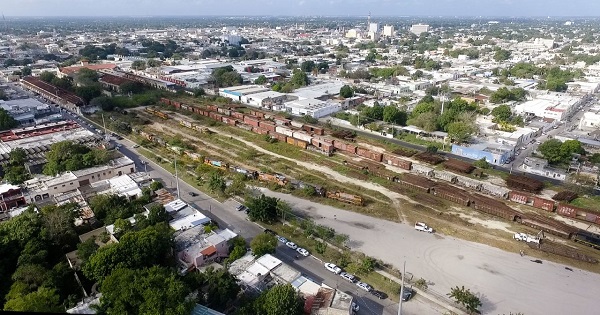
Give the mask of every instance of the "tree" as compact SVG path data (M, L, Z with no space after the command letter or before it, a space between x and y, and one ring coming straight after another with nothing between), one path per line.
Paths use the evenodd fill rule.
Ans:
M205 272L205 276L207 281L206 294L206 298L203 304L219 311L225 310L229 301L234 299L241 290L237 282L236 278L225 269L221 269L217 271L209 267Z
M14 128L18 126L18 122L11 116L8 113L5 109L1 108L0 109L0 130L5 130Z
M43 214L43 231L47 239L57 246L63 246L67 244L75 243L77 239L77 234L75 230L74 221L80 214L80 210L79 205L73 203L59 206L47 206L42 208L41 211Z
M44 81L48 83L51 83L55 78L56 80L56 76L54 73L46 71L43 71L39 76L40 80Z
M406 125L407 117L407 116L406 112L402 111L397 107L393 105L388 105L390 106L385 106L383 110L383 121L386 122L395 124L400 125Z
M354 92L353 88L347 85L345 85L340 88L340 93L339 91L340 96L344 98L348 98L353 96Z
M162 65L162 61L161 60L153 59L148 59L146 63L147 63L147 66L151 68L154 67L158 67Z
M23 67L21 70L22 77L23 76L30 76L32 73L32 69L29 67Z
M473 166L483 169L487 169L491 168L491 165L487 162L486 158L482 158L482 159L474 161L472 164L473 164Z
M491 111L491 113L494 117L494 122L505 122L509 121L512 115L512 111L509 105L501 105L496 107Z
M127 268L138 269L158 265L166 265L170 259L173 240L172 235L173 232L166 223L154 225L139 231L134 231L127 233L120 238L119 243L107 245L101 248L89 258L88 262L83 265L83 273L90 279L101 282L117 268Z
M4 311L27 312L60 312L64 311L64 308L60 306L60 299L56 291L56 290L44 287L40 287L34 292L8 300L4 306Z
M142 60L136 60L132 62L131 68L135 70L142 70L146 69L146 62Z
M90 149L89 147L69 141L61 141L52 145L50 151L46 153L46 158L48 161L43 170L44 174L49 175L56 175L66 171L73 171L85 168L102 164L108 161L109 156L105 150L97 149Z
M260 75L254 82L256 84L257 84L261 85L266 83L267 81L266 77L264 75Z
M84 86L79 86L75 88L75 94L80 97L87 103L89 104L89 102L93 99L102 95L102 88L100 84L96 83Z
M230 253L228 259L227 257L227 262L230 263L242 257L246 254L247 251L246 242L243 237L237 236L236 237L230 240L229 239L230 249Z
M174 272L168 269L154 266L153 268L137 270L129 269L116 269L107 277L100 288L102 294L100 307L101 313L112 314L174 314L185 315L190 314L194 305L193 301L187 298L190 291L182 280L180 280Z
M562 162L571 157L569 152L569 155L567 151L562 149L562 144L559 140L555 139L550 139L539 145L538 149L540 152L548 162L553 164Z
M267 223L271 223L277 220L278 215L277 211L278 199L273 197L267 197L264 194L257 198L250 198L245 205L249 208L248 215L250 220L254 221L258 220Z
M163 183L162 182L157 180L153 180L150 184L149 187L152 191L156 191L164 187Z
M432 145L428 145L426 148L426 152L429 153L433 153L433 154L437 153L438 149L437 147Z
M224 191L226 187L225 179L224 178L219 172L213 171L211 173L207 184L210 191L214 193L218 193L222 194Z
M262 256L266 254L271 254L275 252L277 245L277 240L274 235L266 233L262 233L253 238L250 244L250 246L255 256L258 257Z
M503 61L510 59L511 55L511 53L509 50L499 49L495 52L494 56L494 60L498 62Z
M295 87L307 86L309 84L309 80L307 75L304 71L294 70L294 72L290 81L291 84Z
M312 72L312 71L315 67L315 63L312 61L308 60L301 63L300 68L303 72Z
M460 289L458 286L451 289L451 293L446 294L451 298L455 299L457 303L464 305L470 313L474 313L478 312L478 309L482 304L479 298L472 293L471 293L469 289L465 289L463 285Z
M99 247L94 237L88 239L84 242L77 244L77 255L84 263L97 251Z
M458 142L465 142L470 139L470 138L476 131L475 127L471 124L469 124L462 122L454 122L449 124L447 128L450 138Z
M289 283L284 285L275 285L261 295L255 302L255 308L256 314L273 315L299 315L303 314L303 302L294 288Z
M120 92L124 94L130 94L128 93L134 94L138 94L143 92L144 90L144 86L142 83L135 81L129 81L122 83L119 87Z
M161 222L166 222L169 220L169 216L164 207L164 206L158 204L150 207L148 215L148 221L149 225L153 225L157 224Z
M76 77L76 82L82 85L89 85L98 82L99 77L98 72L87 68L82 68L77 72Z

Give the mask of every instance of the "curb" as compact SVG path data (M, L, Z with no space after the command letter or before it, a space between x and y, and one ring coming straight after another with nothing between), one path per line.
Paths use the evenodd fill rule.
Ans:
M425 290L418 289L413 286L412 288L417 294L434 303L456 314L462 314L467 315L466 312L452 305L450 305L433 296ZM375 272L401 285L402 280L384 271L380 270L375 270Z

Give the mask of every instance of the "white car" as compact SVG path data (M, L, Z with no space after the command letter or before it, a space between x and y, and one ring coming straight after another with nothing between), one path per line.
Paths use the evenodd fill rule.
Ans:
M360 288L368 292L372 291L373 289L369 284L362 282L357 282L356 285Z
M277 239L281 242L285 244L289 241L285 238L281 236L277 236Z
M289 241L285 243L286 246L294 250L295 250L299 247L296 244L290 241Z
M325 263L324 265L325 269L326 269L331 272L335 274L340 274L342 271L342 269L334 264L330 263Z
M340 276L346 280L353 283L356 282L356 277L353 275L346 272L342 272L341 274L340 272Z
M417 231L421 231L431 233L433 233L433 229L425 224L426 223L420 222L416 222L415 224L415 228Z
M310 255L309 251L305 250L307 249L301 248L300 247L295 250L302 255L302 256L307 257Z

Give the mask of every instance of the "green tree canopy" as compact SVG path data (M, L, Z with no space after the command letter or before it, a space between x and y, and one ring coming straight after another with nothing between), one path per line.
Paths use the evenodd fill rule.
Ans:
M173 232L167 224L159 224L154 226L150 226L142 230L129 232L122 236L118 243L105 246L101 248L89 258L88 262L83 267L83 272L87 277L96 281L103 281L114 270L120 268L127 268L138 269L158 265L166 265L170 258L172 245L172 234Z
M450 138L460 143L468 141L471 137L476 131L474 125L462 122L453 122L448 125L448 134Z
M383 110L383 121L386 122L404 126L406 125L407 117L407 113L403 111L401 111L398 107L393 105L388 105L390 106L385 106Z
M278 199L273 197L269 197L262 195L257 198L250 198L245 205L249 208L248 215L251 221L259 221L267 223L271 223L277 220L278 214Z
M494 108L491 112L491 113L494 117L494 121L497 122L505 122L509 121L512 115L512 111L510 106L503 104L505 105L500 105Z
M341 97L346 98L352 97L354 93L354 92L353 88L348 85L343 85L345 86L342 86L339 93Z
M251 240L250 246L255 256L258 257L262 256L266 254L274 254L277 246L277 240L275 236L267 233L263 233L258 235Z
M509 50L499 49L495 52L494 56L494 60L498 62L503 61L510 59L511 55L511 53Z
M51 175L56 175L66 171L73 171L98 165L108 162L108 155L105 150L97 149L91 149L87 146L74 143L70 141L62 141L52 145L50 151L46 153L46 158L48 161L43 170L44 174Z
M475 295L468 289L465 289L463 285L460 289L458 286L451 289L451 292L447 294L450 298L453 298L456 302L461 304L465 306L470 313L477 313L479 308L482 304L479 298Z
M314 62L309 60L310 61L305 61L301 63L300 67L303 72L313 72L311 71L315 68L315 64Z
M172 270L155 266L148 269L116 269L108 275L100 288L102 295L100 302L100 311L109 314L170 314L189 315L194 306L193 300L188 299L190 290L180 278Z
M309 80L307 75L304 71L294 70L293 74L290 80L290 83L295 87L299 87L306 86L309 84Z
M267 81L266 77L264 75L260 75L254 82L256 84L257 84L261 85L266 83Z
M241 76L230 66L218 68L212 71L212 76L215 81L215 84L220 87L236 86L242 84L243 80Z
M0 130L5 130L14 128L18 126L18 122L11 116L8 113L5 109L1 108L0 109Z
M273 315L299 315L303 314L303 302L294 288L289 283L284 285L276 285L263 293L254 303L256 314Z
M60 304L60 299L56 291L56 290L44 287L40 287L36 291L8 300L4 306L4 311L25 312L61 312L65 310Z
M555 164L568 162L573 154L578 153L580 154L584 152L580 142L576 140L566 140L564 143L556 139L550 139L539 145L538 149L549 163Z

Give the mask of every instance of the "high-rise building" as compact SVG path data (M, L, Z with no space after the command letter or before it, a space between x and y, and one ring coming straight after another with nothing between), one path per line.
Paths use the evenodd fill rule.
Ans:
M370 32L377 33L379 30L379 24L377 23L369 23L368 32Z
M395 32L394 27L393 25L385 25L383 29L383 34L381 35L388 37L393 37Z
M429 25L425 24L414 24L416 25L412 25L410 30L413 34L418 35L422 34L420 33L428 32L429 30Z

